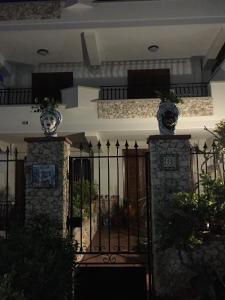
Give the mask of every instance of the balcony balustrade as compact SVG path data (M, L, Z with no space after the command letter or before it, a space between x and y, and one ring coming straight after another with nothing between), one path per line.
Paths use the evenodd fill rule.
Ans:
M132 93L129 92L128 86L100 86L99 100L111 100L134 99L146 99L157 98L157 96L152 96L146 97L146 89L143 94L144 86L136 85L138 86L132 86ZM34 100L32 96L32 88L10 88L6 89L0 89L0 105L25 105L34 104ZM185 84L171 84L169 89L173 90L176 95L180 97L209 97L209 92L208 83L187 83ZM162 87L159 87L155 90L162 90Z
M11 89L0 89L0 105L20 105L31 104L35 103L32 101L32 89L30 88L13 88Z
M161 91L166 88L163 86L154 87L153 92L150 87L142 85L133 86L130 93L130 87L123 85L120 86L100 86L99 100L110 100L133 99L140 99L153 98L157 98L155 91ZM205 97L209 96L209 92L208 83L187 83L183 84L170 84L170 90L173 90L175 94L179 97ZM146 96L149 91L150 95L155 94L155 96Z
M42 1L46 2L51 0L0 0L0 3L8 3L15 2L19 3L22 2L20 3L25 2L41 2L39 1L43 2Z

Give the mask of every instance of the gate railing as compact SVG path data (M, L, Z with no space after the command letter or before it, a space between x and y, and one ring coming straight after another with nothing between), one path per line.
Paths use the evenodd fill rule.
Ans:
M0 150L0 230L1 234L0 237L7 237L11 224L15 222L24 223L24 199L20 199L19 197L22 197L23 193L22 191L24 187L19 184L17 180L17 176L18 162L22 162L24 161L18 158L18 152L16 148L13 152L8 148L4 151Z
M80 255L80 260L84 262L93 259L93 263L97 262L96 256L102 256L101 263L127 263L128 258L122 258L121 255L131 255L130 259L138 260L135 254L150 255L150 222L149 217L150 211L149 198L146 181L146 151L139 150L136 141L132 149L127 142L121 146L118 141L111 145L108 140L105 145L101 145L100 141L94 148L90 143L85 150L83 145L80 146L80 151L79 155L70 157L70 216L68 220L70 227L70 234L77 242L77 255Z
M196 144L191 150L191 156L192 172L192 176L193 184L199 196L202 190L201 177L204 173L211 177L209 178L216 179L214 180L219 179L225 182L225 155L223 151L219 150L215 142L213 142L212 145L208 145L205 143L201 150Z

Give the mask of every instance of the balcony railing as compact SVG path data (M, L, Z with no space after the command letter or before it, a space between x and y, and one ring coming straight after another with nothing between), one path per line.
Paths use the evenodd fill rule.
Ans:
M32 89L30 88L14 88L12 89L0 89L0 105L18 105L31 104L33 103L32 98Z
M0 5L2 3L17 2L17 3L24 2L36 2L45 1L46 2L50 0L0 0Z
M151 98L155 98L158 96L145 96L149 92L147 87L147 93L146 91L146 87L138 85L136 86L132 86L132 91L129 90L128 86L101 86L100 88L99 99L102 100L138 99ZM32 93L32 88L15 88L9 89L0 89L0 105L25 105L34 104ZM209 96L208 83L188 83L184 84L171 84L170 87L175 93L178 97L205 97ZM163 90L159 87L154 90Z
M154 94L154 91L161 90L164 88L162 87L158 87L151 91L149 87L140 85L132 86L131 90L130 92L128 86L100 86L99 100L109 100L132 99L136 99L153 98L158 96L147 96L148 92L150 91L150 94ZM187 83L183 84L171 84L170 87L178 97L205 97L209 96L209 92L208 83Z

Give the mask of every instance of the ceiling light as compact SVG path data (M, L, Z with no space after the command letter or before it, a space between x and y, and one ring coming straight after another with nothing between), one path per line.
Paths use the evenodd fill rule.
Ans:
M46 49L38 49L36 52L37 54L43 56L47 56L49 53L50 52Z
M150 45L148 48L149 51L152 52L157 52L159 48L159 46L157 45Z

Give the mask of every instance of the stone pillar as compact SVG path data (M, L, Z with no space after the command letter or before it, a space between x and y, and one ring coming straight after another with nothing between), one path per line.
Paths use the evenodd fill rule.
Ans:
M148 141L150 152L150 170L151 192L151 202L152 224L153 272L153 282L156 295L164 295L163 281L160 263L162 258L163 253L159 248L159 244L160 230L157 226L160 216L160 211L165 210L168 199L168 195L175 192L186 192L190 191L191 185L191 170L190 147L189 140L191 136L189 135L157 135L153 136L150 136Z
M67 234L66 221L67 221L69 200L69 182L68 178L70 147L71 143L66 137L44 137L42 138L25 138L25 140L28 144L27 157L25 165L26 185L26 202L25 221L28 222L37 215L42 214L48 215L52 220L56 220L59 225L60 233L63 237Z

